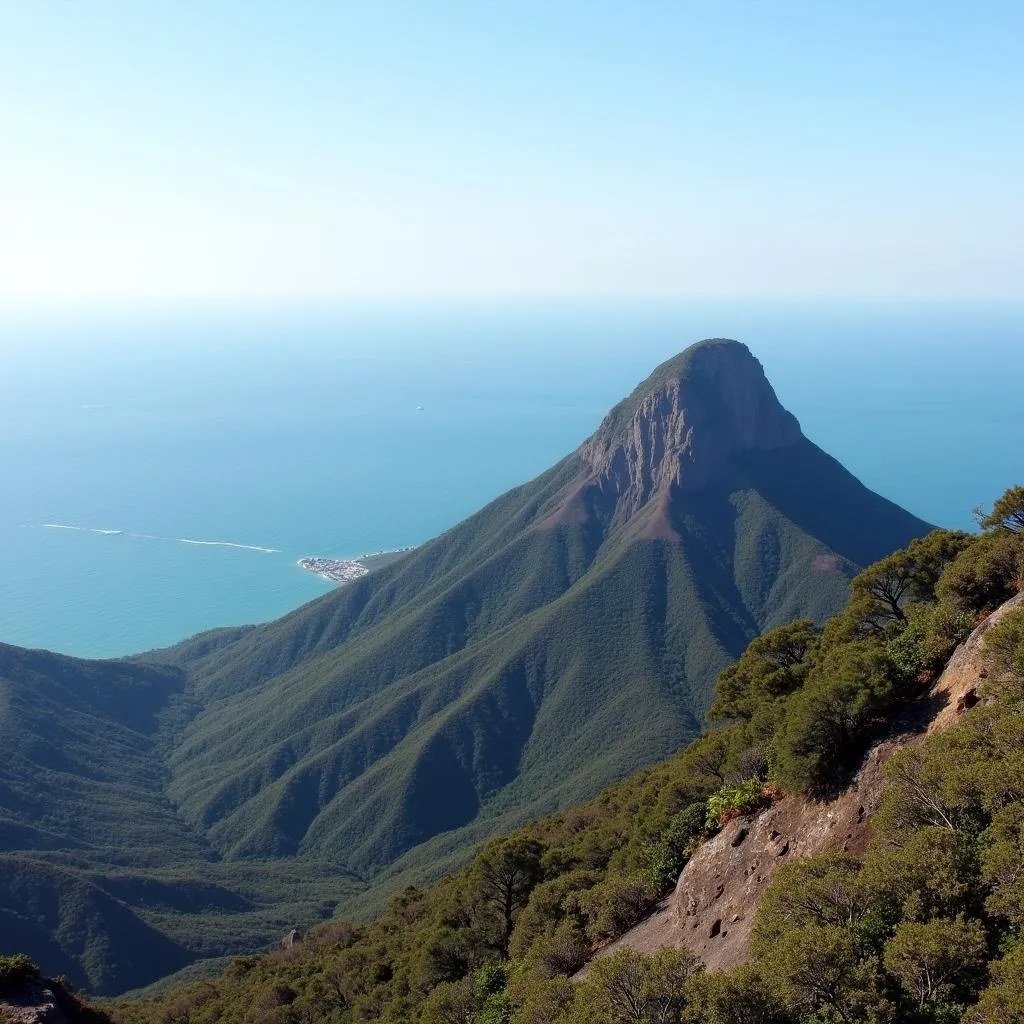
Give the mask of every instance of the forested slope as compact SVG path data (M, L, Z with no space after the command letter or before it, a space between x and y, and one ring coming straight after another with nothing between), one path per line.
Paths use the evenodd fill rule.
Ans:
M688 863L724 826L733 837L744 831L736 820L782 800L829 801L848 785L867 750L881 738L933 719L936 707L920 707L952 654L980 621L1024 589L1024 488L1015 488L997 503L980 536L938 531L869 567L854 580L848 607L820 628L800 620L759 636L719 678L714 713L720 726L667 761L616 784L591 801L487 844L468 867L425 890L409 888L371 925L325 925L294 950L237 961L215 983L179 990L153 1001L121 1004L116 1016L129 1024L184 1020L194 1024L245 1022L384 1021L430 1024L620 1024L627 1021L802 1024L857 1022L1007 1024L1024 1019L1024 767L1024 608L1016 598L977 642L978 686L942 719L951 726L903 748L890 762L869 845L783 863L756 908L748 963L727 972L708 972L690 949L666 949L651 956L627 948L593 962L584 981L569 980L605 942L627 930L672 890Z
M466 860L479 841L590 797L610 782L671 753L701 732L717 675L758 634L798 616L819 624L841 607L859 567L927 532L927 525L869 490L804 437L795 418L782 408L758 361L737 341L701 341L660 367L608 416L576 452L419 549L273 623L200 635L173 648L118 662L82 662L37 652L5 650L0 726L13 754L0 768L0 849L29 863L40 894L48 883L55 907L91 906L88 939L57 942L74 981L97 991L114 992L121 947L144 926L163 938L130 983L151 981L187 960L264 947L294 924L308 925L346 906L372 916L400 885L429 880ZM31 934L56 940L72 914L34 917ZM20 924L0 930L0 951L14 948L29 919L18 909Z

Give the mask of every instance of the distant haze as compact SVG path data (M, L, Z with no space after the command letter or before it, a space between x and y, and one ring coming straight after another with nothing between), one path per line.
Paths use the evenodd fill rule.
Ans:
M9 3L0 9L0 306L103 300L250 299L359 296L748 295L1024 298L1024 141L1019 118L1024 102L1024 6L1012 2L706 3L312 3Z

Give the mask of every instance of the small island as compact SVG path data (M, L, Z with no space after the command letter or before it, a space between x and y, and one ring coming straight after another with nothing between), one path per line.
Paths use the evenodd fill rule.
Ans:
M297 564L302 568L332 582L341 584L351 582L368 574L374 569L390 563L414 548L406 547L362 555L354 559L338 559L320 556L308 556L299 559Z

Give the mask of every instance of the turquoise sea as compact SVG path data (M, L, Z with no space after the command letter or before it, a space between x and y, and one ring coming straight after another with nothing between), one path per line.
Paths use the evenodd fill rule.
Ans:
M117 655L171 643L205 628L274 618L331 586L295 566L301 555L349 556L423 542L573 449L656 364L703 336L730 336L747 342L806 433L870 485L935 524L968 527L971 507L1024 480L1024 304L752 302L357 305L296 309L61 312L0 317L0 641L93 656Z

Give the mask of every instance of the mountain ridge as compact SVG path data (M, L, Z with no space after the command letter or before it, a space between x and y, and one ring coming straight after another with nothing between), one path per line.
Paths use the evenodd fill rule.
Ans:
M146 754L180 834L197 838L197 850L174 839L168 868L142 864L134 850L81 851L68 840L56 849L21 848L23 857L57 860L100 884L123 869L168 872L198 893L236 873L260 904L234 930L237 942L272 935L284 900L275 864L300 864L305 881L288 904L301 925L356 899L369 912L400 884L428 879L494 832L587 798L615 779L672 753L700 732L717 674L761 631L801 616L821 622L845 603L848 584L859 568L929 530L927 524L871 492L804 436L745 345L721 339L702 342L665 363L608 416L576 451L413 552L269 624L203 633L168 649L113 663L82 663L82 670L174 680ZM220 901L191 937L183 921L136 902L134 911L206 956L239 948L216 938L233 918ZM0 817L21 829L63 819L58 790L41 809L0 805ZM44 771L31 757L33 736L10 734L25 753L28 776ZM153 886L107 885L136 901ZM323 897L331 878L341 879L341 898ZM82 771L99 768L91 750Z

